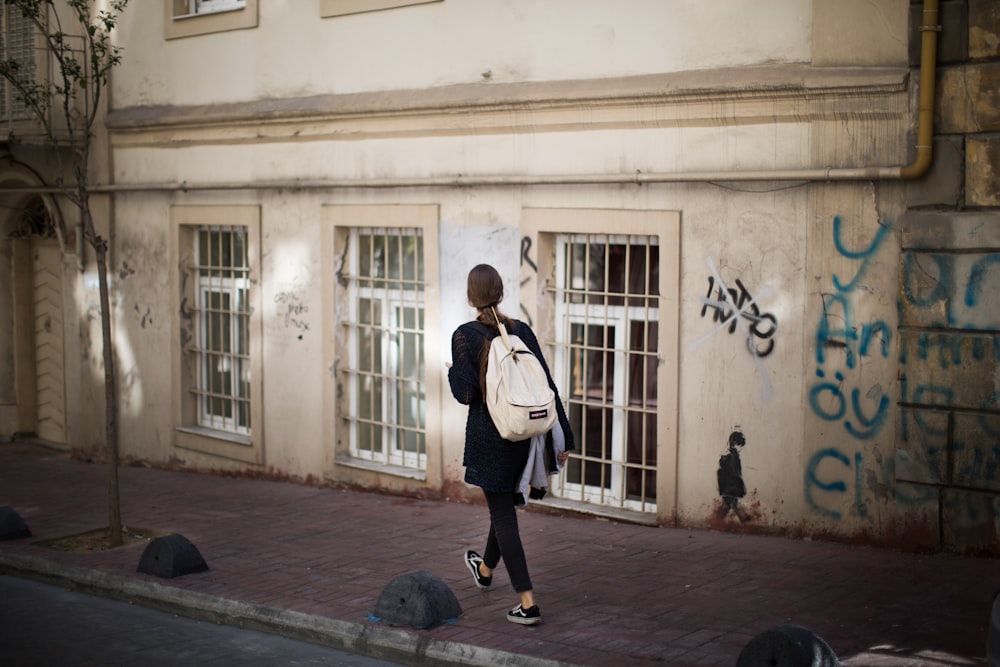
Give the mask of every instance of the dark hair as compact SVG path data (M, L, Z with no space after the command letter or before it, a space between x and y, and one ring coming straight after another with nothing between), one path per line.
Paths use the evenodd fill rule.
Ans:
M486 264L479 264L469 272L467 282L467 295L470 305L478 309L482 309L491 306L497 306L503 298L503 282L501 276L493 266Z
M500 275L493 266L486 264L479 264L469 272L467 282L467 295L469 303L477 309L477 321L487 326L498 330L499 324L503 323L508 333L512 333L514 323L511 319L501 312L498 306L503 297L503 281ZM484 344L480 359L480 384L484 397L486 393L485 383L490 344Z

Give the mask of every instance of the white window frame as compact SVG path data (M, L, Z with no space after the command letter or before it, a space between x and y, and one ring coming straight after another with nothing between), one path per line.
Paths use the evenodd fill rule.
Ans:
M443 0L320 0L320 17L324 18L391 9L414 5L435 3Z
M569 310L556 311L563 297L555 288L556 264L559 255L556 240L560 234L573 235L607 234L610 229L617 235L657 237L659 249L659 321L656 330L656 374L655 508L647 504L642 510L597 504L559 493L558 488L566 474L565 470L552 484L551 505L565 509L641 522L656 523L673 520L677 509L678 423L680 288L680 213L676 211L623 209L529 208L522 210L522 249L527 249L521 258L520 288L520 308L534 328L551 367L565 407L574 409L568 398L572 389L568 359L569 348L563 344L568 335ZM581 438L575 433L578 453L582 448ZM616 370L628 371L618 364ZM616 337L626 335L623 329Z
M629 345L633 323L659 322L659 308L578 303L568 303L563 299L555 299L556 322L563 325L556 325L556 367L561 376L568 378L572 367L569 357L572 343L569 339L573 325L598 326L614 331L614 338L609 342L614 364L611 400L611 448L606 463L610 469L610 477L605 487L569 482L564 472L554 490L557 496L639 512L656 512L656 502L644 499L634 500L627 497L626 471L635 464L628 464L625 446L626 423L629 413L626 404L627 372L627 357L630 352ZM557 293L567 287L563 284L566 274L566 247L571 244L609 245L628 244L647 239L649 246L659 246L658 236L589 234L591 235L559 235L556 239L556 276Z
M324 442L328 458L327 476L333 480L357 481L360 469L406 482L415 481L436 488L442 484L441 420L435 416L441 411L441 374L433 370L443 366L444 360L438 347L440 333L434 326L439 321L438 254L439 209L437 205L345 205L323 205L322 218L324 332L324 365L332 371L324 375L323 402L329 409L324 410ZM382 456L370 456L352 444L351 415L358 414L351 388L353 369L357 368L356 345L349 334L350 325L358 321L358 295L349 288L350 278L344 274L355 265L350 256L358 244L350 241L352 232L394 228L419 229L423 240L423 292L420 298L423 306L423 415L420 425L424 433L424 450L419 455L383 441ZM385 302L381 307L386 328L398 314L396 308ZM384 414L392 415L397 406L397 396L391 395L382 408ZM411 297L403 295L393 306L406 306L412 303ZM388 374L390 366L383 366L381 374ZM383 343L383 355L388 352Z
M259 278L260 256L260 207L255 205L217 205L211 206L184 205L171 207L170 266L177 267L171 277L177 339L173 347L173 367L175 447L252 464L263 464L263 406L262 402L263 346L261 287ZM212 288L211 282L202 282L195 267L198 261L196 240L199 229L206 227L241 227L247 229L246 244L248 275L225 286L225 293L245 287L248 313L247 348L242 373L249 376L249 429L209 418L198 399L204 369L200 366L195 348L204 348L203 331L197 324L203 287Z
M188 10L185 14L174 15L173 19L180 19L207 14L240 10L246 8L246 0L187 0Z
M409 452L401 445L399 435L403 429L397 418L399 407L397 382L401 381L399 343L400 311L406 308L416 309L419 313L423 311L423 287L418 290L387 290L366 286L353 288L349 300L349 322L360 323L360 301L365 300L378 302L381 324L380 342L381 394L383 398L380 407L382 423L381 434L382 453L360 448L358 426L354 420L350 424L350 455L358 459L383 463L393 466L422 470L426 468L426 392L421 393L422 428L417 429L423 439L422 452ZM380 228L368 229L355 227L350 230L350 267L359 268L360 256L359 239L363 231L376 235L385 234L389 236L421 236L419 228ZM348 356L351 371L357 371L361 366L359 355L358 326L351 326L348 335ZM355 377L347 383L349 415L355 417L361 413L359 384ZM427 369L425 365L421 384L426 384ZM427 254L424 247L420 255ZM426 313L422 318L426 326ZM422 339L422 348L427 345ZM418 259L423 263L423 255Z
M196 310L200 314L195 323L198 342L197 383L198 425L202 427L247 436L251 435L250 386L251 375L249 349L245 349L249 340L249 268L233 265L212 267L208 270L232 271L245 271L244 276L232 278L207 275L201 270L197 271ZM227 323L229 330L229 355L219 355L211 351L213 330L211 294L230 298L228 307L215 309ZM200 257L199 246L202 232L243 234L243 251L248 251L248 230L244 227L205 225L196 230L195 257ZM225 365L230 378L227 387L216 387L212 379L213 372L209 355L218 356L217 364ZM216 414L209 406L215 399L229 406L232 417Z
M164 37L168 40L243 29L257 28L258 22L258 0L164 0Z

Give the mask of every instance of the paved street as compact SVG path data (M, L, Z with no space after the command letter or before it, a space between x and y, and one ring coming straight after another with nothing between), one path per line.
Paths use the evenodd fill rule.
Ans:
M391 667L398 664L356 655L271 634L191 619L115 600L89 595L14 576L0 576L0 663L10 667L106 667L140 665L144 667L171 667L180 665L262 667L284 666Z
M47 548L44 542L100 527L106 520L106 469L39 446L0 444L0 505L13 506L31 529L32 537L0 541L0 571L134 604L222 624L207 627L224 634L201 644L240 647L247 628L413 665L468 665L520 667L732 667L745 646L760 633L787 623L807 627L828 643L846 667L962 667L983 665L993 595L1000 587L1000 563L997 559L908 553L855 545L713 531L658 528L541 511L543 500L518 515L544 621L539 627L522 627L504 620L515 600L506 571L500 567L490 591L477 590L461 558L467 548L481 548L489 525L485 506L270 481L125 466L120 471L123 512L128 526L184 535L198 549L210 570L165 580L135 571L144 547L138 544L92 553L70 553ZM463 609L458 621L420 630L371 620L382 589L399 574L426 570L452 589ZM170 637L151 629L148 633L150 654L195 664ZM241 659L219 658L226 664L268 664L266 649L279 637L256 636ZM102 651L119 635L117 624L104 624L82 636L99 637ZM0 618L0 633L11 638L7 618ZM73 596L103 605L108 600ZM56 645L65 632L44 641Z

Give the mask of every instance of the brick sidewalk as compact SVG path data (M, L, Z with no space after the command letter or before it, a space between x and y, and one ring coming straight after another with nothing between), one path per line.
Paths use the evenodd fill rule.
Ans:
M476 647L578 665L732 666L745 645L758 633L788 622L807 627L825 640L847 665L894 666L983 665L992 594L1000 587L998 560L909 554L840 544L640 526L532 511L521 512L521 530L544 622L535 628L508 624L503 615L517 601L501 565L489 592L476 590L461 558L467 547L481 550L488 524L485 506L429 501L282 483L132 467L121 468L121 497L124 521L130 526L183 535L197 547L210 571L163 581L136 572L142 544L88 555L56 552L34 543L106 526L105 466L74 461L65 454L28 444L0 444L0 505L11 505L31 527L32 538L0 542L0 556L40 558L56 567L82 568L133 581L153 581L173 589L368 626L383 626L368 619L382 590L396 575L425 569L451 587L464 611L456 623L410 633L454 647Z

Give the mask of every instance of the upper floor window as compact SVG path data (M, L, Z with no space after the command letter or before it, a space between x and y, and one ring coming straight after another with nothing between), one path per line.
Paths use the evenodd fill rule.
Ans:
M442 0L320 0L320 17L330 17L389 9L412 5L434 3Z
M258 0L165 0L165 38L170 39L256 27L258 19Z
M238 10L246 7L246 0L187 0L181 5L186 5L186 13L181 15L175 15L174 18L181 18L185 15L189 16L194 15Z
M16 63L18 76L26 87L32 87L37 81L35 37L36 32L33 23L24 17L22 13L17 7L5 4L0 7L2 50L0 59ZM8 83L6 79L0 78L0 117L6 121L30 120L34 118L32 111L18 96L16 87Z

